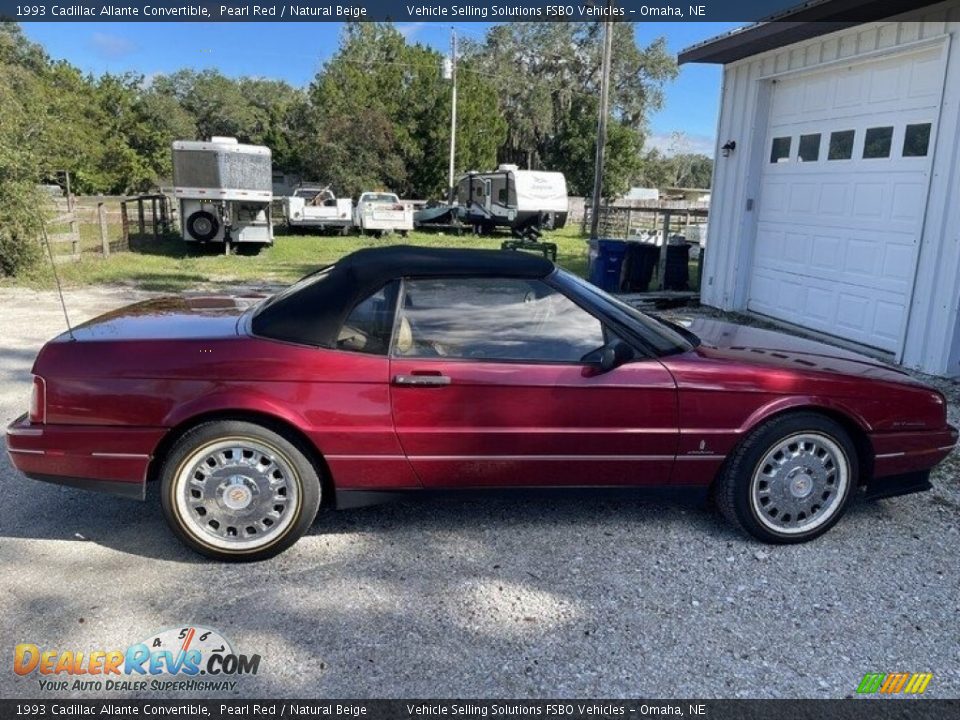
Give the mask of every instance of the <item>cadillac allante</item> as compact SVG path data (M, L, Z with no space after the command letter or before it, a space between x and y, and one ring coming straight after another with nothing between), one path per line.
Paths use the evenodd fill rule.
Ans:
M816 538L834 525L857 493L879 498L930 489L929 471L954 448L958 432L947 423L945 397L905 373L858 354L787 335L700 318L682 326L640 312L543 259L524 253L392 247L359 251L261 301L222 297L153 299L105 314L48 342L35 360L31 409L7 429L7 449L18 470L32 478L144 499L147 482L159 482L162 510L173 531L194 550L225 561L263 559L290 547L308 529L321 507L350 507L405 493L490 488L668 488L691 497L710 494L730 522L763 541L791 544Z

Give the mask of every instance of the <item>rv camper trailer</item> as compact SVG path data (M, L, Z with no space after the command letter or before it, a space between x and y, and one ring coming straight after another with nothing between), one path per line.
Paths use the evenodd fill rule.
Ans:
M490 232L496 227L507 227L517 236L538 237L541 229L557 229L565 226L568 210L568 200L565 176L558 172L519 170L517 166L503 164L494 172L469 172L458 181L455 191L455 203L460 207L462 219L482 232Z
M234 245L240 252L254 254L273 241L271 214L272 184L271 151L267 147L239 144L235 138L214 137L209 141L177 141L173 142L174 194L178 201L182 236L187 243L222 243L227 254Z

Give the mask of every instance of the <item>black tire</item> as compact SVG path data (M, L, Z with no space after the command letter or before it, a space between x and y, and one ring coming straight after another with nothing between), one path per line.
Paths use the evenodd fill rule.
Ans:
M215 559L234 562L257 561L273 557L290 547L308 530L318 511L321 498L321 484L318 472L309 459L309 451L282 434L258 424L236 420L223 420L203 423L187 431L178 439L164 459L160 472L162 509L167 522L180 540L197 552ZM198 460L208 449L213 452L218 444L255 449L250 452L268 454L276 473L281 473L283 494L290 506L272 506L276 520L263 529L263 541L240 538L235 527L224 527L225 535L201 526L209 513L184 506L209 502L210 516L227 525L235 522L238 527L251 523L243 532L253 529L259 514L236 515L231 513L247 513L247 507L232 510L226 506L226 493L217 494L212 482L220 480L219 486L234 482L240 472L264 473L249 464L239 471L237 464L215 469L198 487L209 497L202 500L185 500L185 488L193 492L194 475L188 478L191 467L200 467ZM271 494L282 492L274 489L274 479L266 478ZM269 503L275 502L266 496L261 500L254 495L252 499ZM256 479L244 477L242 481L249 481L256 486ZM262 519L261 525L271 518Z
M198 211L191 214L187 219L186 224L188 234L196 240L200 242L206 242L211 240L218 234L220 225L219 221L212 213L205 211Z
M751 432L729 456L714 487L714 498L719 509L729 522L756 538L768 543L789 544L809 541L825 533L842 517L859 482L858 457L849 433L835 420L813 412L802 411L776 417ZM787 451L780 460L770 454L782 449ZM795 452L784 446L789 441L799 448ZM791 456L791 452L803 453L803 457ZM815 457L820 450L825 454L822 458ZM788 526L792 520L797 527Z

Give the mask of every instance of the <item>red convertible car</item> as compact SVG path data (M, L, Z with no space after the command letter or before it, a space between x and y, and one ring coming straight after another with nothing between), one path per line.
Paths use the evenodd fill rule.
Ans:
M684 327L643 314L539 257L513 252L394 247L359 251L259 303L227 298L165 298L143 302L101 316L47 343L35 361L31 410L7 428L7 447L14 464L28 477L143 498L147 481L160 481L163 512L175 533L192 548L219 559L245 560L269 557L292 545L311 526L321 504L342 508L410 491L516 487L667 487L691 495L711 490L721 510L734 523L761 540L784 543L810 540L834 525L858 489L871 496L889 496L929 489L929 471L954 448L958 432L947 423L944 396L897 370L851 352L777 333L702 319Z

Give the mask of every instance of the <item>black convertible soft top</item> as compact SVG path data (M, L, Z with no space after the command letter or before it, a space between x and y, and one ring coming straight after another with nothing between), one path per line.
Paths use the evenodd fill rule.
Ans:
M252 318L251 329L255 335L297 343L334 348L341 326L356 304L372 295L392 280L400 278L459 277L501 277L544 278L554 271L555 264L539 256L515 251L438 248L399 245L387 247L362 249L346 256L333 265L304 278L261 305Z

